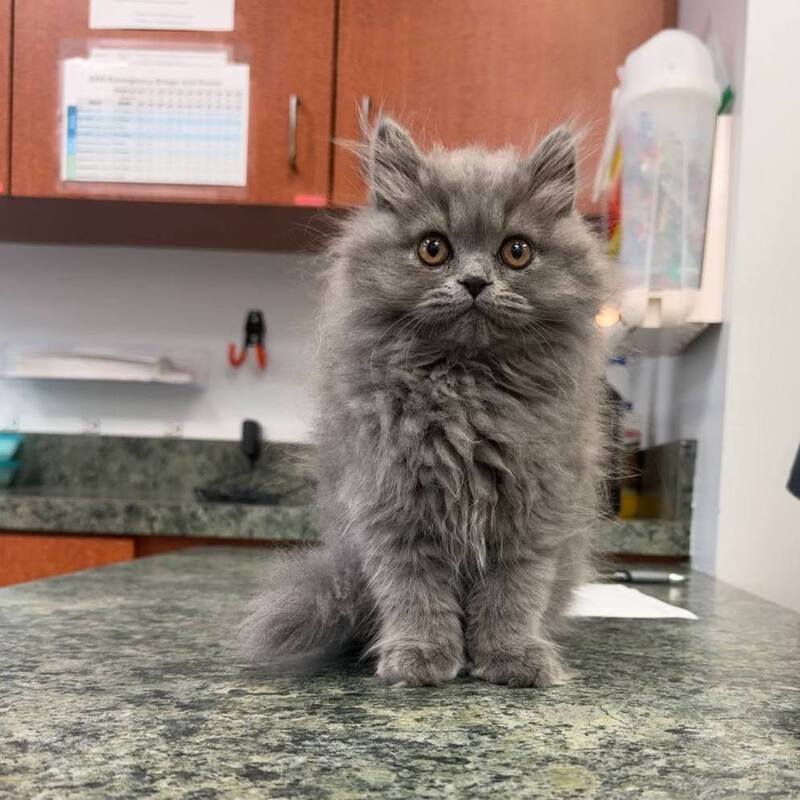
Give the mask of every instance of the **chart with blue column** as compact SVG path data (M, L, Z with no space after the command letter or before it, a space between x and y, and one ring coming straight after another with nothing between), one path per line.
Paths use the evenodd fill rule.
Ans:
M61 176L62 181L108 182L246 186L249 98L249 65L236 63L197 66L118 63L113 61L76 58L63 63L62 109L63 129Z

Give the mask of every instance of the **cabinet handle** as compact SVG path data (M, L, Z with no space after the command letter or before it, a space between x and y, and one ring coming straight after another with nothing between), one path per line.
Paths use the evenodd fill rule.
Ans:
M292 93L289 98L288 131L288 163L291 171L297 172L297 120L298 108L300 104L299 96Z
M360 123L363 132L366 134L369 128L369 119L371 108L371 99L369 95L362 95L360 99L359 109Z

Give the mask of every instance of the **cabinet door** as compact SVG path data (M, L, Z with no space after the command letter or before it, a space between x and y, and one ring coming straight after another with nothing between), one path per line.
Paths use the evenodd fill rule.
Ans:
M88 537L68 535L52 535L0 533L0 586L8 585L63 574L131 559L135 557L134 539L121 537Z
M89 30L88 25L89 0L16 0L14 7L14 47L11 194L20 196L55 197L87 197L286 205L324 203L329 191L333 45L335 10L333 0L236 0L235 31L218 33L177 31L125 31ZM250 62L250 109L247 188L178 186L118 183L59 182L59 121L60 59L67 55L85 55L90 44L122 42L145 49L149 42L187 47L221 44L232 46L234 60ZM295 168L289 164L290 95L298 96Z
M617 81L616 70L628 52L665 26L675 25L675 0L468 0L406 0L392 4L377 0L340 0L339 38L335 127L337 139L359 139L358 110L367 99L373 112L381 107L407 125L424 142L438 141L451 147L477 143L494 148L509 144L525 148L554 125L570 120L579 127L590 126L582 150L581 179L589 187L607 123L610 94ZM334 202L345 205L360 202L364 195L354 155L337 147L334 160ZM582 207L589 192L584 189Z
M10 153L9 148L9 123L11 68L10 60L11 52L11 6L12 0L0 0L0 194L7 194L9 190L8 182Z

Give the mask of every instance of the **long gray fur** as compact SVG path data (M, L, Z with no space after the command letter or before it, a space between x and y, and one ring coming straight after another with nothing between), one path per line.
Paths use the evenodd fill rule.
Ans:
M589 576L591 532L598 514L602 456L601 401L604 349L593 319L611 289L610 275L598 243L575 210L576 144L567 129L556 129L529 156L476 149L421 153L406 131L386 117L373 128L365 158L370 202L347 219L331 250L320 332L319 503L325 547L283 561L241 627L244 651L256 662L309 651L337 651L355 642L377 657L377 675L387 682L421 686L450 680L467 667L478 678L512 686L548 686L566 677L555 640L574 587ZM522 235L534 244L535 260L525 269L511 270L498 259L500 244L510 235ZM445 235L453 246L450 261L434 269L419 261L416 243L431 230ZM474 299L458 280L478 275L491 284Z

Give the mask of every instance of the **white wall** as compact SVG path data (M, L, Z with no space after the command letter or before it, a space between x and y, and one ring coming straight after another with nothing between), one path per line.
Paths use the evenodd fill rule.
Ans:
M177 348L198 348L208 356L209 385L199 392L174 387L124 384L0 381L0 430L17 421L22 430L45 432L84 432L89 420L99 420L102 433L121 435L164 435L180 423L185 437L237 439L243 417L259 419L268 437L277 440L306 440L313 411L308 381L318 283L312 258L295 255L131 248L60 247L0 244L0 344L45 340L55 342L75 341L88 344L131 343ZM251 368L232 370L226 364L226 346L231 339L241 344L243 317L250 307L263 308L268 326L269 367L263 375Z
M736 198L735 264L731 278L730 329L721 465L720 512L716 566L719 577L776 602L800 610L800 503L784 487L800 440L800 357L798 329L800 294L800 226L797 221L797 199L800 182L800 107L796 101L797 81L800 71L800 4L795 0L750 3L747 26L739 182Z

